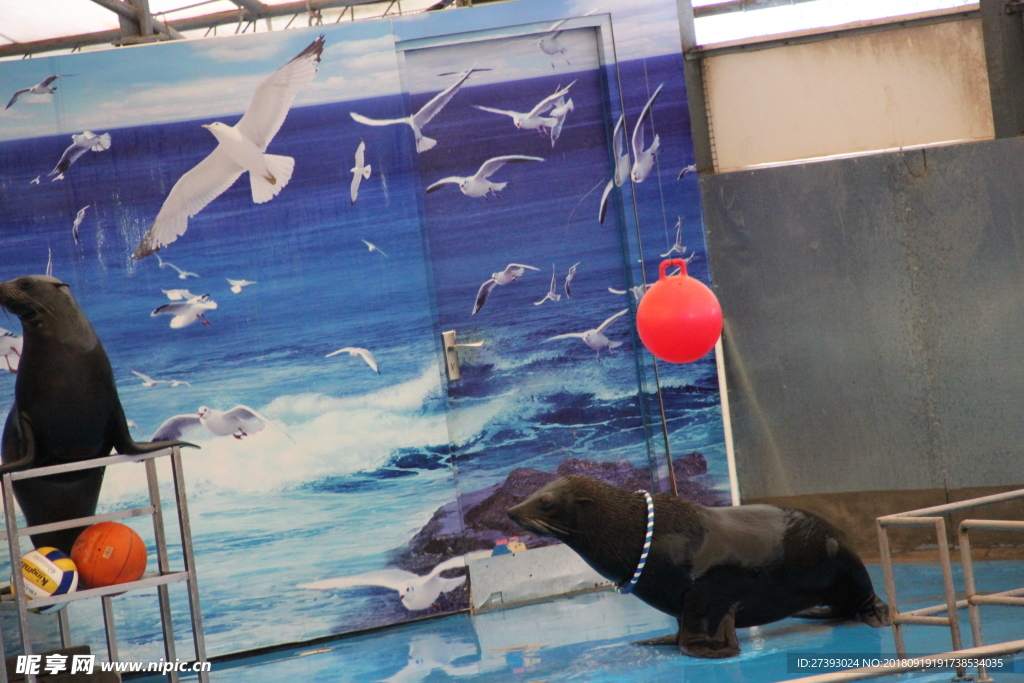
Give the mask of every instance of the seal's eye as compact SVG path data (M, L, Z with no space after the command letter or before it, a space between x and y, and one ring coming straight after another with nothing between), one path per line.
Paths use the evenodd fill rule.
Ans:
M555 497L552 494L548 493L541 496L539 502L541 507L543 511L548 511L555 507L556 503Z

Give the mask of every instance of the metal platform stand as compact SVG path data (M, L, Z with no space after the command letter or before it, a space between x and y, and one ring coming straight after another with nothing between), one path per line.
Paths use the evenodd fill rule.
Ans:
M22 556L19 539L28 535L91 525L100 522L150 515L153 519L158 565L158 572L148 572L138 581L79 591L70 594L32 600L31 604L34 608L97 597L101 598L109 661L119 661L118 647L113 608L113 596L135 590L156 587L159 601L166 662L177 661L168 585L184 581L187 586L196 661L206 662L205 645L180 449L175 447L167 451L137 456L113 456L64 465L33 469L4 474L2 478L2 492L7 532L0 531L0 537L8 541L12 569L20 567ZM150 505L56 523L18 528L12 481L99 467L144 462ZM155 461L159 457L170 457L182 547L184 571L172 571L170 567ZM4 596L17 603L20 631L25 656L33 654L28 618L28 602L25 598L23 577L21 571L12 571L13 596ZM57 613L62 647L71 647L71 641L67 610L63 609ZM200 683L209 683L209 672L199 671L198 675ZM0 667L0 683L7 683L6 667ZM180 675L173 671L167 674L171 683L177 683ZM36 675L26 675L26 683L36 683ZM0 650L4 649L0 634Z

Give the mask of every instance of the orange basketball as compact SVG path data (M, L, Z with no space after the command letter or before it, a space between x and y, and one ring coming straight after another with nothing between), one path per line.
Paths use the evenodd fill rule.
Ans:
M86 529L78 538L72 548L71 555L78 569L80 579L88 589L130 582L140 579L144 574L147 562L147 550L142 538L131 527L115 522L101 522Z

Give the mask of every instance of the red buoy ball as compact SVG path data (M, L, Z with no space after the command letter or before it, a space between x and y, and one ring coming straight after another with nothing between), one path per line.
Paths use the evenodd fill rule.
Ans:
M78 569L80 579L87 588L95 588L135 581L143 576L147 562L147 552L145 544L139 534L124 524L109 521L96 524L86 529L78 538L72 548L71 557Z
M662 262L658 281L647 290L640 302L637 311L637 329L642 342L655 357L673 363L692 362L706 355L715 345L721 334L723 320L721 308L716 296L706 285L687 275L685 260L671 259ZM679 275L667 276L666 269L673 265L681 267Z

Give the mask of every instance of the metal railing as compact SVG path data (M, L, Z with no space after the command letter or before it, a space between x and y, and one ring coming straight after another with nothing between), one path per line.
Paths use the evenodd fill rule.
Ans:
M64 465L31 469L3 474L2 491L6 531L0 531L0 540L8 541L12 569L20 567L22 556L19 539L28 535L88 526L100 522L147 515L152 516L158 564L158 572L148 572L139 580L110 586L81 590L66 594L31 600L31 607L38 608L96 597L101 598L108 657L111 662L119 660L112 597L129 591L157 587L166 662L176 662L174 633L168 585L185 581L187 589L196 662L206 662L206 656L197 582L180 449L176 446L167 451L135 456L112 456ZM19 480L114 465L144 462L149 494L149 505L55 523L18 528L12 482ZM170 456L184 567L182 571L173 571L170 566L155 459ZM11 572L13 596L8 596L17 606L20 632L25 656L33 653L28 617L29 607L25 594L23 572L15 570ZM62 647L71 647L70 629L66 608L57 612ZM8 683L6 667L0 667L0 683ZM201 683L208 683L209 675L205 670L198 673ZM177 683L178 673L172 670L168 674L171 683ZM27 683L35 683L36 675L28 674L26 678ZM0 633L0 651L4 650Z
M979 605L1024 606L1024 588L991 593L980 593L976 586L969 531L1011 531L1024 532L1024 521L964 519L958 527L960 558L963 569L966 598L957 601L944 515L994 504L1024 499L1024 488L1013 491L879 517L876 521L882 564L896 650L898 659L907 659L898 666L879 666L845 670L792 680L785 683L842 683L886 676L929 668L943 661L983 659L1024 652L1024 639L984 646ZM931 527L935 530L944 588L945 603L903 612L899 611L888 532L889 527ZM951 652L908 659L902 630L904 624L947 626L950 630L953 648ZM963 649L958 613L964 607L969 611L974 647ZM977 667L978 683L992 682L984 664ZM971 680L964 666L956 666L956 680ZM934 616L943 613L947 616Z

